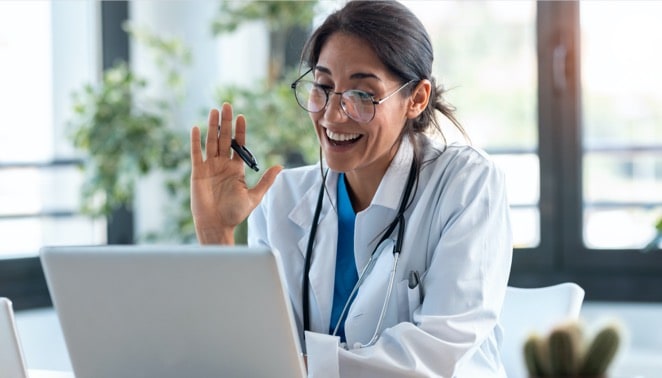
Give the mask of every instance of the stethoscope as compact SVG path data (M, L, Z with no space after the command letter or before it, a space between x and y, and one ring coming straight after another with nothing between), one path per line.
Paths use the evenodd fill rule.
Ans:
M369 342L365 344L360 344L359 347L367 347L375 344L379 336L379 332L382 326L390 300L395 279L395 275L404 238L405 222L404 214L416 179L416 173L417 166L416 159L413 159L410 169L403 197L402 197L396 217L390 224L372 252L368 262L362 270L347 300L344 305L338 321L335 326L332 335L336 335L337 331L349 308L356 293L374 266L379 254L376 254L381 244L390 237L394 230L398 227L397 237L394 243L393 250L394 258L386 294L376 327ZM310 314L309 292L310 282L309 275L312 258L313 246L322 207L325 190L326 172L323 176L307 246L303 276L302 293L303 315L303 327L305 332L310 329Z

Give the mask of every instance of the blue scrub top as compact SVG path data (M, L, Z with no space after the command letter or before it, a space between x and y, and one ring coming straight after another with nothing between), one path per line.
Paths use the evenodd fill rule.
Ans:
M332 334L339 319L342 311L346 303L351 300L349 297L358 279L358 275L355 263L354 252L354 231L356 215L352 206L345 180L345 175L341 173L338 179L337 189L338 229L338 237L334 286L333 304L330 324L328 333ZM346 313L340 324L337 334L341 339L342 342L346 342L344 325Z

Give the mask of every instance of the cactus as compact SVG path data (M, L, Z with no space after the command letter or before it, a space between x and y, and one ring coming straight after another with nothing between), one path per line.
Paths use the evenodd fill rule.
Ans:
M599 376L604 374L617 352L620 342L619 330L613 325L609 325L598 332L588 348L580 371L581 375L588 376Z
M531 376L545 376L544 369L541 365L541 361L540 357L542 353L541 349L544 342L542 338L538 334L534 333L526 340L524 347L524 357L528 371Z
M591 377L603 377L617 352L620 342L620 332L616 325L608 325L601 329L591 341L587 340L579 323L575 322L569 322L555 327L545 336L534 333L529 336L524 345L524 356L528 372L531 377L570 377L574 376Z
M549 355L551 370L551 375L562 377L571 376L581 367L582 335L581 330L576 323L569 323L563 326L553 329L548 337Z

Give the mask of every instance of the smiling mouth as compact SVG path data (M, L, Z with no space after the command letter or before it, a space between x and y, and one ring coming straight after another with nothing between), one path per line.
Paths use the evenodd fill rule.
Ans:
M337 133L332 131L328 129L325 129L326 136L331 143L335 145L348 145L354 143L360 139L361 139L362 135L357 133Z

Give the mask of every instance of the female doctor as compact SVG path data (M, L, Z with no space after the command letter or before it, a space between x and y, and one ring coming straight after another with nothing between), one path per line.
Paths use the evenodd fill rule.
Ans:
M505 377L500 358L499 316L509 275L512 252L510 224L504 177L484 153L468 145L445 144L445 139L429 135L440 131L436 112L446 117L464 134L431 74L433 54L429 36L418 19L405 6L393 1L351 1L328 17L310 38L304 49L305 73L292 84L295 100L309 113L320 144L323 160L317 165L285 170L271 166L253 189L245 185L243 161L231 148L233 112L228 103L210 113L204 158L200 143L200 130L195 126L191 132L192 150L191 205L198 238L202 244L233 244L234 228L248 216L249 245L266 246L279 253L285 269L287 287L307 354L308 373L312 377ZM242 146L246 141L246 119L239 114L234 125L234 139Z

